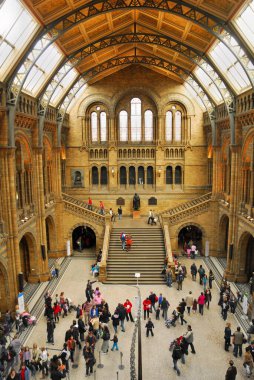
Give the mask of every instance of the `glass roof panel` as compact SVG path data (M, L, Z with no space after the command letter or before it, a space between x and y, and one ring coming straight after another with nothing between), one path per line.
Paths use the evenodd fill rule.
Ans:
M209 54L215 63L228 80L238 93L245 89L251 85L249 80L245 72L237 59L227 46L225 46L222 42L218 42L212 49ZM231 42L235 40L231 38Z
M63 54L59 51L55 44L51 44L45 51L38 59L30 72L27 77L23 87L24 91L28 91L30 93L35 97L42 86L48 78L54 69L61 60L63 58ZM31 60L33 60L32 53L30 53L31 57Z
M190 85L186 82L185 81L184 85L194 100L196 101L203 111L206 111L206 108L204 104L201 100L200 98Z
M87 84L84 84L84 86L80 88L70 102L66 109L67 112L67 109L70 113L71 107L72 109L75 105L80 95L81 98L82 94L83 96L88 86Z
M243 35L247 42L251 47L253 50L254 40L254 21L253 23L254 17L254 1L252 0L244 9L240 15L235 18L234 22L236 25L239 32Z
M63 78L56 88L56 89L53 94L50 101L50 104L54 105L58 105L57 104L63 95L65 94L66 90L75 79L77 78L78 74L76 70L75 69L71 69Z
M223 99L219 91L214 83L210 77L206 74L204 70L199 67L194 71L194 72L197 77L199 80L204 86L209 93L212 98L218 103L222 101L223 101Z
M22 52L23 48L27 45L34 35L39 25L22 4L19 0L9 0L4 2L0 9L0 79L3 80L12 66L12 65L18 58Z

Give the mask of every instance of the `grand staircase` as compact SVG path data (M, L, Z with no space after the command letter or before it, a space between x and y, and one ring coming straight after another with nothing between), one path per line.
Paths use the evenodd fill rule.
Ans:
M161 274L165 257L164 240L162 230L159 226L153 226L147 225L147 227L139 228L113 228L110 240L107 265L107 279L106 283L117 284L136 284L136 279L134 275L137 272L141 274L139 281L139 284L159 284L163 283L163 277ZM130 234L133 239L133 244L129 252L123 251L121 246L120 235L123 230L126 234Z

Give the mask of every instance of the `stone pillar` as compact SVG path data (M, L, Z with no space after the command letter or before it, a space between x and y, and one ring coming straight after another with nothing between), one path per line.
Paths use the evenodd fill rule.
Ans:
M216 198L218 197L219 193L221 193L221 173L220 166L221 148L218 146L214 146L213 149L213 174L212 193L213 197Z

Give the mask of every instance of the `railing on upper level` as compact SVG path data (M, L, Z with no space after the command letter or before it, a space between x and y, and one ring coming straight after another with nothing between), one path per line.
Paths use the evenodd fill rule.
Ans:
M63 199L65 205L65 209L80 216L85 217L92 220L104 225L105 223L105 216L101 214L100 215L100 210L98 207L92 206L92 210L89 209L87 203L68 195L69 194L62 193Z
M184 211L192 208L204 203L205 202L209 202L211 198L212 194L211 192L208 193L199 197L186 202L181 204L180 205L161 212L160 214L164 217L165 216L172 216Z

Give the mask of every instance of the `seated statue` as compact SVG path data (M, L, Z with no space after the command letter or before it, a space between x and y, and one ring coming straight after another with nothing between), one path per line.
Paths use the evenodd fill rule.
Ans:
M133 198L133 210L139 210L140 206L140 198L138 194L136 192Z

